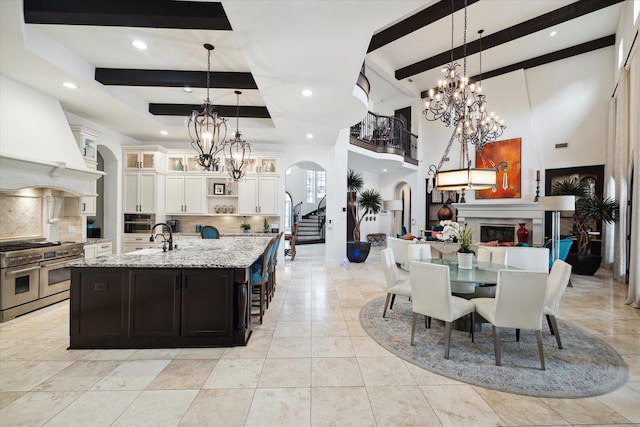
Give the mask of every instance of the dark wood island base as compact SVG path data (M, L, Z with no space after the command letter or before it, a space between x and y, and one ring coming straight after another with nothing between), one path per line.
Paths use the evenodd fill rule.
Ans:
M251 334L249 268L145 268L73 267L70 294L70 349L220 347L246 345Z

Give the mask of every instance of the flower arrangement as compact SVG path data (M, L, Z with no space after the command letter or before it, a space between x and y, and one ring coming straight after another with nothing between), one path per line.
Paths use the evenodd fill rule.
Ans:
M449 220L444 220L439 223L443 226L442 233L437 236L441 240L450 240L455 238L458 242L460 246L458 252L461 253L473 253L473 250L471 249L472 233L471 229L469 229L467 224L465 224L464 228L457 222Z

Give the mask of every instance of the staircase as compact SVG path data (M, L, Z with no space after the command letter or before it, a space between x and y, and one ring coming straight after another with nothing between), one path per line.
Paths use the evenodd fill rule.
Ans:
M318 229L318 215L313 214L299 220L298 225L296 241L296 245L299 245L315 243L324 243L325 239L323 238L321 230Z

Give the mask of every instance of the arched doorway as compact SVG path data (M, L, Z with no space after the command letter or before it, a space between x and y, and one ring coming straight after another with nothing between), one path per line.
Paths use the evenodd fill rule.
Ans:
M405 182L401 182L396 185L394 191L394 199L402 201L402 210L395 215L394 222L394 230L397 230L400 235L411 232L411 212L412 208L411 201L411 188L409 184Z
M325 243L326 219L326 170L315 162L305 161L296 163L288 168L285 175L285 230L287 230L287 218L290 218L290 227L297 221L298 227L296 244Z

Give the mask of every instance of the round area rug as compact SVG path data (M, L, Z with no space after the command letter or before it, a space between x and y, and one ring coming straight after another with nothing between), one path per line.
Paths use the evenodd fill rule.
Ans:
M418 366L449 378L491 389L517 394L539 397L578 398L605 394L628 382L628 368L619 354L610 346L593 335L566 322L558 320L563 349L558 349L555 338L550 333L545 320L542 331L546 371L541 370L534 331L521 330L520 342L516 342L514 329L503 329L501 341L501 366L496 366L491 324L483 324L483 330L475 333L475 342L472 343L468 331L452 331L449 360L444 359L444 324L433 318L430 330L425 328L424 316L419 315L416 323L415 346L410 345L412 305L407 298L397 297L392 310L387 310L387 318L382 318L385 296L370 300L360 311L360 321L365 331L378 343L397 356Z

